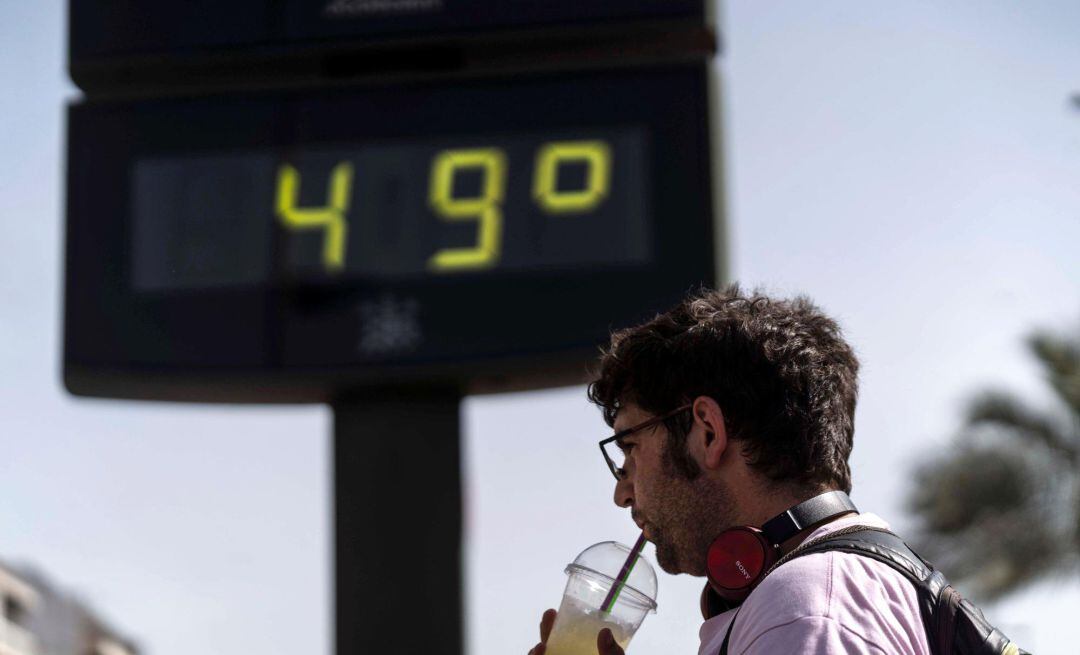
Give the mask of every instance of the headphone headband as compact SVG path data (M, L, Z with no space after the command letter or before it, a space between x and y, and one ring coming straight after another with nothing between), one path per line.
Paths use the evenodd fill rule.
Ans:
M821 494L796 505L765 523L762 527L762 531L772 544L780 544L807 528L847 512L858 511L848 495L844 491L836 490Z

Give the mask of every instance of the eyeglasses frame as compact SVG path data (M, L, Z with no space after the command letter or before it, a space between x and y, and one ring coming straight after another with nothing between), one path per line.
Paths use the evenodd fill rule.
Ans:
M599 442L599 446L605 461L618 482L625 479L626 475L625 470L616 466L614 462L609 456L605 449L606 444L625 438L631 434L654 426L681 413L690 409L693 407L693 403L689 403L665 414L654 417L634 426L627 428L616 433L612 436L604 439Z

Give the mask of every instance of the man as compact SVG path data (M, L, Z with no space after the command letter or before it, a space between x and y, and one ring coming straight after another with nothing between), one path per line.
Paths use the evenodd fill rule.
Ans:
M704 576L710 545L719 534L735 526L759 526L796 505L830 490L851 491L849 460L853 438L858 362L836 323L805 298L775 299L732 286L719 291L705 290L642 325L614 333L588 392L618 436L608 463L615 476L614 503L625 509L655 547L658 564L668 573ZM913 585L891 567L856 554L832 551L796 558L767 575L740 605L707 619L700 630L700 655L734 654L845 653L924 655L930 652ZM888 528L876 515L848 512L802 530L779 545L785 554L804 541L853 524ZM541 641L529 653L542 655L557 612L548 609L541 622ZM608 629L596 636L599 655L622 654Z

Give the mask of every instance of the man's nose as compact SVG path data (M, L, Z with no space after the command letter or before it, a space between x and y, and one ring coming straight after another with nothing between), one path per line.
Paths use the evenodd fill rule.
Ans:
M617 482L614 493L614 501L617 506L625 508L632 507L634 498L632 481L625 478Z

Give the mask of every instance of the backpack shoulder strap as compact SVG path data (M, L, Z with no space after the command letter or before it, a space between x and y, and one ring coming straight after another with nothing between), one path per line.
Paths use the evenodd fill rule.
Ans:
M766 573L766 577L779 566L798 557L815 553L838 550L868 556L883 562L902 573L920 590L925 587L925 581L933 576L933 569L907 547L897 535L884 529L862 525L856 525L826 534L803 544L777 561ZM934 602L933 597L927 598L920 592L920 610L926 626L930 626ZM728 627L718 655L728 655L728 646L737 613ZM941 587L935 589L934 598Z
M947 617L937 610L939 595L950 585L945 577L908 547L900 537L888 530L871 526L855 525L819 537L801 545L778 561L770 571L793 559L811 554L832 551L848 552L871 558L888 566L901 574L913 584L930 647L934 653L946 653L950 650L944 647L944 632L950 629L955 613Z
M933 578L934 568L910 549L899 536L885 529L862 525L854 525L822 536L802 544L779 560L770 571L792 559L819 552L838 551L860 554L882 562L890 566L918 585L926 584Z
M803 544L779 560L769 571L795 558L819 552L836 551L853 553L879 561L905 576L914 586L931 653L943 655L955 652L972 653L992 653L1000 655L1027 655L987 621L979 609L961 597L944 576L929 563L909 548L899 536L887 530L870 526L856 525L827 534ZM956 644L962 644L961 650L956 651Z
M738 611L733 617L728 627L719 652L719 655L728 655L728 646L731 634L736 617L737 619Z

